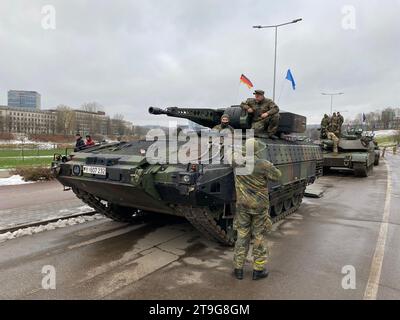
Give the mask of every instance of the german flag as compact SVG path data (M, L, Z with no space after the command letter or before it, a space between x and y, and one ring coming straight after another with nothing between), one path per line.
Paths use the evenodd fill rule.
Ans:
M240 78L240 82L245 84L250 90L253 86L252 82L243 74L242 74Z

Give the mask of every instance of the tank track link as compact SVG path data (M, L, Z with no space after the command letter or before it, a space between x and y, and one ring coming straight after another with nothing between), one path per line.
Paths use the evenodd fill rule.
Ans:
M196 208L190 207L180 206L176 208L194 227L209 239L216 241L224 245L231 246L234 244L234 239L227 234L218 224L216 220L210 215L207 209L201 208ZM289 216L298 210L302 201L302 197L298 204L292 207L288 210L283 212L278 216L271 218L273 224Z
M99 199L88 193L82 190L73 188L72 190L78 198L101 214L115 221L122 222L131 223L140 223L144 222L144 217L146 214L145 212L141 212L141 214L131 215L125 214L121 214L114 210L110 207L102 203Z

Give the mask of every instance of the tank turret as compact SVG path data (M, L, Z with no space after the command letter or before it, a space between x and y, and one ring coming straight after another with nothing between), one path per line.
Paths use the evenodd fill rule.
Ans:
M251 117L239 106L232 106L225 109L223 108L214 109L200 108L185 108L171 107L164 109L149 107L149 113L155 115L166 115L172 117L187 119L203 126L210 128L212 128L220 123L220 119L223 114L229 115L230 119L230 125L236 129L249 129L251 126ZM303 133L306 129L306 117L289 112L280 112L278 132L287 134L292 133Z

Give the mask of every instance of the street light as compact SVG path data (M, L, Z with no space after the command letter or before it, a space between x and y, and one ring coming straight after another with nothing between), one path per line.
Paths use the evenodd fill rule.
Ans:
M302 21L302 18L298 18L298 19L293 20L290 22L288 22L276 25L272 25L262 26L263 25L254 26L252 27L258 29L271 28L275 28L275 47L274 66L274 72L273 91L273 100L275 100L275 96L276 80L276 72L277 52L277 41L278 27L296 23Z
M331 116L333 112L332 113L333 109L333 96L337 95L341 95L345 94L342 92L338 92L340 93L320 93L323 95L330 96L331 98L330 112Z

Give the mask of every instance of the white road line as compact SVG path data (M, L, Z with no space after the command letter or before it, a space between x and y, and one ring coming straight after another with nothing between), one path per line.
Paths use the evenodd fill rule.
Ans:
M387 173L387 185L385 201L383 217L380 226L379 234L376 246L375 251L371 265L370 273L367 285L364 294L364 300L376 300L378 292L381 273L384 256L389 223L391 195L392 191L392 181L390 167L386 161Z

